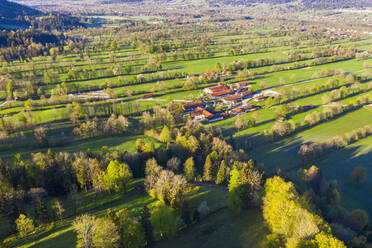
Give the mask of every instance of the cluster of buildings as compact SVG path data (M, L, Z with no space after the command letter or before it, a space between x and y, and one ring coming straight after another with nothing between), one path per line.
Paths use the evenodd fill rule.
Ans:
M202 100L183 104L183 110L191 115L195 119L202 122L212 122L224 119L230 117L243 114L260 108L247 103L252 100L257 102L265 99L268 97L261 93L257 93L254 95L251 89L251 85L248 81L243 81L227 85L217 85L212 87L204 88ZM220 109L217 112L216 109Z
M212 122L224 119L224 118L228 116L224 113L220 112L216 112L212 113L212 112L207 110L206 107L211 105L210 103L206 103L203 101L194 101L196 102L192 102L184 104L183 105L183 110L186 112L191 113L191 116L196 120L203 122Z

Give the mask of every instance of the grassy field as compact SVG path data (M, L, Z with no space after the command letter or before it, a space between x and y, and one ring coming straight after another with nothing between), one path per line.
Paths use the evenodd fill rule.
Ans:
M244 247L261 247L265 241L265 237L268 232L265 227L260 211L257 209L253 209L243 212L239 215L233 214L227 207L227 192L225 188L220 186L206 185L197 186L187 197L192 207L196 208L202 201L206 201L211 212L211 214L201 219L201 222L182 231L173 238L156 243L154 247L196 247L224 247L222 241L228 236L235 246ZM131 187L126 195L114 194L101 196L95 208L93 204L93 196L88 194L79 196L81 202L81 206L77 211L86 212L95 216L100 217L104 216L108 208L115 210L126 208L130 211L133 216L137 216L142 207L146 205L150 207L156 202L143 191L134 190L134 186L143 180L138 180L133 182ZM34 247L46 248L57 247L71 247L75 246L76 240L76 236L71 225L74 217L72 213L72 204L70 199L63 200L63 203L66 208L66 212L72 216L56 224L53 228L29 237L19 242L13 244L9 247L21 247L25 248ZM196 233L200 233L196 239L190 237Z
M341 183L340 191L343 205L348 209L351 210L359 208L366 210L372 217L372 201L371 197L372 191L372 167L371 163L372 155L372 138L370 137L359 141L351 145L346 149L339 151L333 153L316 163L323 171L325 178L334 179ZM350 176L353 169L358 166L364 166L367 170L367 174L366 181L360 185L357 185L351 182Z

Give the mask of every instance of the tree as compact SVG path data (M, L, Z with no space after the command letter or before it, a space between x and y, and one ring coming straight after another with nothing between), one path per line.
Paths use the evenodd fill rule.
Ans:
M194 180L195 174L195 166L194 159L195 158L191 157L187 159L184 164L184 174L187 181L191 181Z
M360 166L355 168L354 169L351 174L351 179L354 183L359 184L363 183L365 181L367 174L367 169L363 167Z
M223 68L222 67L221 63L217 62L216 65L216 70L219 72L221 72Z
M320 217L314 214L308 210L308 206L298 194L294 186L291 182L286 182L281 178L275 175L275 177L267 179L265 186L263 200L263 215L266 222L273 233L282 237L286 247L314 247L345 247L343 246L333 246L330 244L339 244L341 242L331 236L320 236L311 241L305 241L311 238L320 233L324 230L328 230L329 228ZM324 238L326 245L328 241L331 246L321 245L324 241L319 241ZM299 245L304 241L305 245Z
M119 231L121 239L121 246L125 248L141 248L145 246L146 242L145 233L142 224L138 222L133 218L131 218L129 213L127 209L122 209L118 211L117 211L115 215L116 223L119 228Z
M161 203L158 203L151 211L151 221L152 225L154 228L154 232L155 236L159 238L172 237L177 233L177 231L181 229L181 228L184 224L182 220L173 209Z
M136 150L139 152L145 152L146 150L146 145L143 139L137 139L136 142Z
M145 236L146 243L146 247L151 247L151 244L152 246L154 240L153 227L151 223L150 218L151 216L148 208L146 207L148 206L144 206L141 211L140 218L139 220L142 226Z
M6 89L8 96L9 99L13 99L14 91L13 81L11 80L9 80L8 85L7 83Z
M259 114L257 111L253 113L252 116L252 120L254 127L259 119Z
M34 229L33 221L25 216L26 215L20 214L18 219L15 222L17 230L18 231L20 236L23 237L29 234L34 231L35 227Z
M247 119L241 118L237 118L235 122L235 126L239 131L247 128L248 127L248 123Z
M110 189L114 189L117 192L121 191L126 189L126 186L133 176L128 165L125 163L120 163L116 160L112 160L114 161L111 161L107 168L105 178L107 184Z
M49 215L47 207L45 203L39 198L37 198L35 208L35 216L38 224L41 224L48 223L49 219Z
M216 184L221 184L225 183L227 175L227 167L225 161L226 160L222 160L218 171L216 180Z
M120 237L117 226L115 224L111 219L107 218L102 218L104 219L99 219L95 221L95 225L93 241L95 247L110 248L115 248L120 246Z
M345 244L341 241L335 238L331 235L324 232L320 232L322 233L317 234L314 239L309 242L305 243L306 244L300 247L306 248L304 247L319 248L346 248Z
M170 132L169 128L165 125L162 130L160 134L159 139L162 142L167 143L171 142L172 138L171 132Z
M243 204L244 204L241 196L242 194L242 190L239 186L241 185L241 182L240 173L238 169L234 168L230 173L230 179L228 189L229 187L229 201L230 207L233 211L240 212L241 212L243 208Z
M360 209L356 209L352 211L351 215L352 217L358 224L359 229L362 230L368 225L369 221L369 214L365 211Z
M40 144L44 144L44 145L48 143L46 132L45 128L40 126L41 127L39 127L34 130L34 134L35 138L39 141Z
M353 74L351 73L349 73L346 77L345 79L347 81L345 82L352 83L355 81L355 78Z
M228 187L229 191L229 200L231 208L235 211L239 212L244 209L246 209L252 205L257 197L257 191L261 188L261 184L262 174L258 172L258 170L253 167L253 161L249 161L248 163L241 163L236 166L230 173L230 179Z
M96 222L95 217L85 214L78 217L74 220L73 225L75 232L77 232L77 247L80 248L93 248L94 246L94 236L96 228Z
M29 112L32 108L32 101L33 100L29 99L25 101L27 102L24 103L24 106Z
M275 110L275 112L277 116L278 117L282 117L286 118L289 112L288 106L283 105L279 105Z
M57 217L58 217L61 222L63 219L63 214L65 211L60 201L58 200L57 199L53 205L53 208Z
M177 157L173 157L167 161L167 168L171 170L176 173L178 172L180 164L181 164L181 160Z
M159 166L155 158L151 158L146 161L145 175L145 179L144 184L147 192L150 192L155 186L162 170L162 167Z
M263 89L267 87L267 83L263 81L259 83L260 90L261 89Z
M210 153L206 158L204 166L204 173L203 177L205 181L211 181L213 180L213 176L214 164L212 161Z
M296 74L291 74L290 79L290 80L293 84L296 80Z

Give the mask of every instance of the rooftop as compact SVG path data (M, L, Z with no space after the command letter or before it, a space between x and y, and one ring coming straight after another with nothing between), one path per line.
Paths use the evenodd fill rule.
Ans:
M225 95L234 93L234 90L230 89L227 90L219 91L212 94L211 95L212 97L216 97Z

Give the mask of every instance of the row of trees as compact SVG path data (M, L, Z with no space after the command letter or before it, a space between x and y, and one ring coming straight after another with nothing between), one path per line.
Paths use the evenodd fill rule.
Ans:
M87 119L86 118L85 122L81 123L79 127L75 127L73 131L73 134L81 136L86 136L93 137L98 135L102 133L112 135L125 133L130 125L130 123L127 118L121 115L117 116L117 118L115 114L113 114L106 120L101 121L103 122L99 122L98 118L96 117L91 120ZM75 120L75 117L73 117L73 120Z
M304 144L299 148L298 154L304 162L312 161L316 158L330 151L344 148L349 145L359 140L369 136L372 134L372 125L366 125L366 126L350 131L341 136L336 136L324 142L319 143L315 142L310 144Z
M278 122L273 125L271 129L265 130L263 134L268 140L277 139L291 134L300 130L306 129L318 124L338 117L346 112L351 111L358 109L363 106L359 104L366 104L371 101L370 97L362 96L353 103L356 105L348 105L336 104L329 106L325 107L322 112L315 111L311 113L306 115L303 122L295 122L292 120L285 122Z

